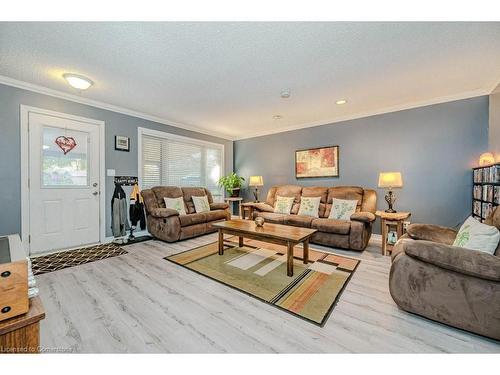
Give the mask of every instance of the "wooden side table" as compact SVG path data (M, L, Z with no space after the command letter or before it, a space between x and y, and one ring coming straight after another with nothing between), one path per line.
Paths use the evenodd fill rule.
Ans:
M45 312L40 297L30 298L30 303L29 312L0 322L0 353L38 353L40 348L40 321L45 318Z
M247 213L248 215L248 220L252 220L253 218L253 213L255 208L254 203L255 202L249 202L245 203L242 203L241 205L241 209L240 213L241 215L241 219L245 220L247 217Z
M224 199L226 203L231 204L231 217L233 214L233 208L234 202L237 202L238 204L238 216L240 216L241 218L242 206L241 208L243 199L242 197L226 197Z
M384 211L376 211L376 215L380 218L381 222L382 244L382 254L387 256L387 251L392 252L392 245L387 245L387 239L390 227L396 227L398 239L403 235L403 222L411 216L411 212L402 212L388 213Z

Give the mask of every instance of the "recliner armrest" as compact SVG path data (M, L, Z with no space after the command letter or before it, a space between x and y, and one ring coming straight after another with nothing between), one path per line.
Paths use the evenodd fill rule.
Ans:
M254 208L258 210L258 211L269 212L274 212L274 208L271 206L269 204L260 202L261 203L255 203L253 204Z
M496 256L483 252L424 240L404 240L398 245L403 246L404 253L409 256L420 260L446 269L487 280L500 281L500 258Z
M408 226L407 231L408 235L413 239L418 240L423 240L441 243L443 244L452 245L456 237L457 233L454 229L442 226L435 225L429 224L412 224Z
M228 203L218 202L216 203L211 203L210 206L210 210L224 210L229 208L229 204Z
M350 220L358 221L368 223L374 222L376 218L374 214L370 212L356 212L350 216Z
M178 216L179 214L179 212L173 209L167 208L154 208L150 210L150 214L155 217L161 218L165 218L173 216Z

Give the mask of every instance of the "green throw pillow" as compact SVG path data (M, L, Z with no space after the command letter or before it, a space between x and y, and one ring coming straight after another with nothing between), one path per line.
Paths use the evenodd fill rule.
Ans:
M454 242L453 245L454 246L485 252L493 255L498 245L500 238L500 231L495 227L481 223L472 217L468 217L459 230Z
M301 200L298 215L309 216L311 216L317 218L319 217L319 208L321 197L302 197Z
M332 206L330 212L329 219L345 220L350 220L350 216L355 213L357 205L358 200L346 200L333 198Z
M180 213L178 214L181 215L186 215L185 207L184 205L184 201L182 197L174 198L172 198L164 197L164 200L166 208L173 209Z
M274 213L286 214L290 214L291 209L294 201L294 197L285 197L277 196L274 209Z

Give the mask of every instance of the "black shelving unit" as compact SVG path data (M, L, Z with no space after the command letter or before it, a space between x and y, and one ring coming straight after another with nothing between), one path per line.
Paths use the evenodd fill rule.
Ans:
M491 165L487 166L473 168L473 180L472 203L472 216L482 222L486 219L496 206L500 205L500 163L496 163Z

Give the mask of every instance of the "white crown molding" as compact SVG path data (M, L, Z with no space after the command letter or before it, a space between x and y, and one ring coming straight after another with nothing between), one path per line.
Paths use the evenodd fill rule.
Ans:
M0 75L0 84L6 85L30 91L58 98L98 108L131 116L171 126L203 134L221 138L228 140L234 140L234 137L195 126L181 123L135 111L125 108L107 103L86 98L52 89L42 86Z
M269 135L308 128L312 127L329 125L341 122L363 118L394 112L422 107L454 101L476 97L490 94L491 90L485 89L478 89L458 94L440 97L427 100L414 102L401 105L387 107L379 110L362 112L347 116L339 117L327 120L322 120L309 123L305 123L286 127L267 130L261 132L251 133L242 136L234 137L234 141Z

